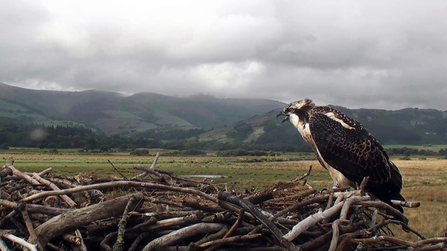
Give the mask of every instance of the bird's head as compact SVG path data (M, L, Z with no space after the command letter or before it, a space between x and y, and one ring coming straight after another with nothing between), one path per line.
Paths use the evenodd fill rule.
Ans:
M306 99L301 100L292 102L285 106L282 110L277 116L277 118L280 116L286 116L281 123L288 121L297 126L297 124L300 118L305 117L306 117L306 113L315 106L315 105L312 100L306 98Z

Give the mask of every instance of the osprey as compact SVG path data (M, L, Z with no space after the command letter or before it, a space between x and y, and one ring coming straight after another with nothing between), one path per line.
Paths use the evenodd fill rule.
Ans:
M309 99L303 99L303 100L292 102L284 107L277 117L282 115L287 117L282 122L288 121L295 127L296 127L303 138L312 148L320 164L328 170L335 186L349 186L356 187L356 184L360 184L364 177L370 177L365 190L374 196L403 212L402 206L393 206L391 200L405 200L400 193L402 186L402 176L395 164L391 161L381 145L378 142L359 122L332 108L324 106L317 106Z

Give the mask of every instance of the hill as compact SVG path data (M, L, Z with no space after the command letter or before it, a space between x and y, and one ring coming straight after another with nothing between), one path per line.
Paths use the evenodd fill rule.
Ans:
M252 144L268 146L273 144L287 146L306 147L294 128L288 123L281 124L276 116L285 103L263 99L221 99L206 95L196 95L188 97L175 97L152 93L139 93L129 96L125 96L118 93L92 90L77 92L30 90L0 83L0 120L25 124L33 122L47 125L84 125L106 134L133 135L144 137L160 132L194 129L206 130L206 132L190 139L205 142L211 142ZM335 106L333 107L358 120L383 144L447 144L447 111L428 109L408 108L394 111L374 109L352 109ZM138 133L150 130L147 134Z
M239 121L256 114L261 114L285 104L276 101L261 99L221 99L206 95L197 95L189 97L174 97L151 93L139 93L127 97L117 93L92 90L77 92L30 90L0 83L0 98L10 106L14 104L34 114L29 120L33 121L33 117L41 116L40 120L58 120L83 124L107 134L120 134L125 135L152 129L160 130L204 128L209 129L228 125L232 126ZM7 118L14 119L15 115L7 114Z
M373 109L349 109L344 107L332 106L336 109L357 120L361 123L383 144L414 144L419 145L442 144L447 144L447 111L442 111L431 109L408 108L400 110L393 111ZM218 140L222 142L241 142L259 144L271 144L305 146L305 144L294 127L289 123L280 124L281 120L275 118L281 109L276 109L261 115L257 115L239 122L233 127L228 127L222 132L222 128L200 135L200 139L204 141L214 139L211 135L219 135Z

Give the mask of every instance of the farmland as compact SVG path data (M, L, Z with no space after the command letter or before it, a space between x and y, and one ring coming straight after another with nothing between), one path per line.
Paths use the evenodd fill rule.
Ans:
M316 162L312 154L302 153L288 153L277 156L269 156L253 157L249 156L231 157L218 157L211 153L204 156L174 156L167 152L161 151L161 155L155 168L172 171L178 175L212 175L211 179L222 187L234 187L241 191L245 189L259 191L270 184L286 180L291 180L305 173L311 164L313 168L311 175L307 179L309 184L318 190L330 187L332 183L328 173ZM425 235L430 236L442 236L446 230L447 224L447 159L419 156L410 156L410 159L402 160L398 157L393 158L394 163L399 167L404 177L404 186L402 194L408 200L421 202L421 207L414 209L406 209L405 214L410 219L410 226ZM150 156L132 156L127 153L91 154L79 153L74 150L60 150L56 155L44 150L18 148L0 152L0 156L7 158L12 155L15 160L14 166L22 171L40 171L51 166L55 173L72 176L82 173L94 174L100 177L119 175L108 162L110 160L120 171L130 178L140 172L133 169L133 165L151 166L156 150L150 150Z

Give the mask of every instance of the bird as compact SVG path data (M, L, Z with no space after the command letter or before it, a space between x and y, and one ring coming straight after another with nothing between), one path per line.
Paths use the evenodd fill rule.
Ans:
M362 181L365 177L369 177L365 190L376 198L392 206L403 213L402 206L394 205L391 200L405 201L404 197L400 194L403 182L401 173L396 165L392 162L384 149L376 139L364 126L354 119L331 107L325 106L316 106L311 99L306 98L301 100L292 102L286 105L277 116L286 116L281 123L288 121L298 130L304 140L312 147L317 159L322 166L327 169L334 183L334 187L350 186L356 188Z

